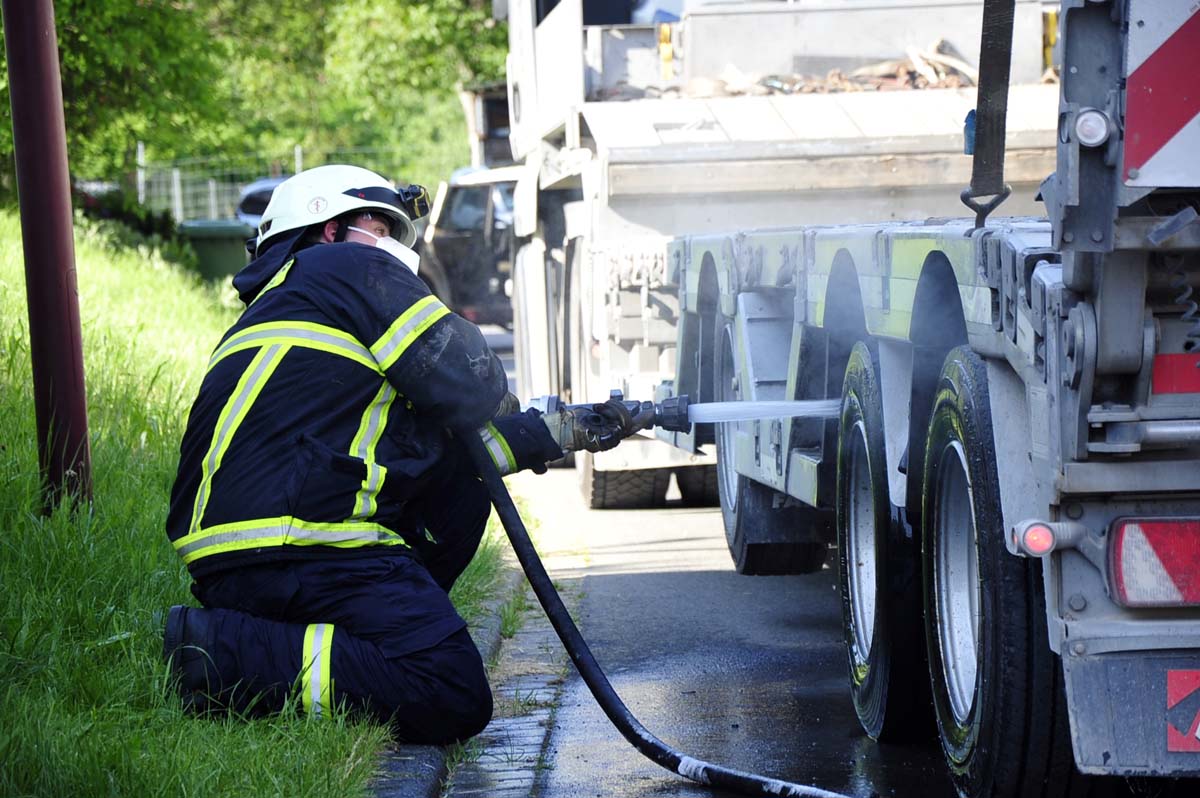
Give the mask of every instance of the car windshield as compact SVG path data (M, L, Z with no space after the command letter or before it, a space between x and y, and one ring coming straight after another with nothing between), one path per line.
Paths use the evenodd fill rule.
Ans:
M496 222L508 226L512 225L513 217L513 194L516 183L501 183L493 187L494 218Z
M260 216L265 210L272 194L272 190L268 189L252 193L246 196L240 204L239 209L243 213Z
M285 180L287 176L280 176L259 179L248 185L243 189L239 202L235 210L235 214L239 220L252 227L256 227L260 224L262 215L265 211L274 190L279 184Z
M464 231L482 229L486 211L487 195L487 189L483 186L470 186L459 188L450 195L446 226L450 229Z

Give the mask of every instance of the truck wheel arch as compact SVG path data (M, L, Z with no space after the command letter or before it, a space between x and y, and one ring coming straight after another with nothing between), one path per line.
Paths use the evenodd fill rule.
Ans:
M716 391L714 365L719 354L717 339L720 291L715 262L710 252L705 254L702 262L698 286L698 299L697 306L699 321L697 332L697 348L699 360L697 393L699 401L715 401Z
M714 259L711 252L705 252L701 261L698 278L689 277L687 283L696 278L696 296L694 308L681 317L677 372L678 378L677 393L690 395L692 402L713 402L717 394L715 359L720 355L718 335L723 326L723 315L720 309L720 288ZM713 424L697 424L695 428L697 445L715 443L715 430Z
M914 298L909 337L912 347L911 389L908 412L891 418L901 418L909 427L907 431L906 471L908 476L905 496L911 524L919 524L922 494L921 476L924 469L926 423L931 412L937 383L946 356L952 348L968 343L965 318L957 281L950 260L943 252L935 250L927 255L922 266ZM899 463L889 463L889 468L897 468Z
M843 249L836 253L830 273L824 300L824 309L822 323L830 346L826 393L827 397L840 397L844 373L854 342L867 337L865 311L857 267L850 251Z

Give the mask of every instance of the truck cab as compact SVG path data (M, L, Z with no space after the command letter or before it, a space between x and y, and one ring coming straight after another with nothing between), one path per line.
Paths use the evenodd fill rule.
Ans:
M494 168L466 168L455 171L450 180L440 183L423 241L425 258L420 271L434 293L454 311L473 322L512 327L512 309L509 297L512 247L513 192L520 169L511 166Z

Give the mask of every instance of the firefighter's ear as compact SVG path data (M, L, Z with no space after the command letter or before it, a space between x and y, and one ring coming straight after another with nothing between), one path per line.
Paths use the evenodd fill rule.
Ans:
M324 225L322 232L322 241L325 243L334 243L337 239L337 234L341 223L335 219L327 221Z

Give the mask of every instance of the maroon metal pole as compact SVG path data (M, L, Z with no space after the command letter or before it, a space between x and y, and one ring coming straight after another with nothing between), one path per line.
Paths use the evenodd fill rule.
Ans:
M48 511L65 495L91 500L90 458L81 335L73 244L72 213L60 71L52 0L2 0L4 33L7 55L13 125L16 175L23 239L40 470L45 484L44 509Z

